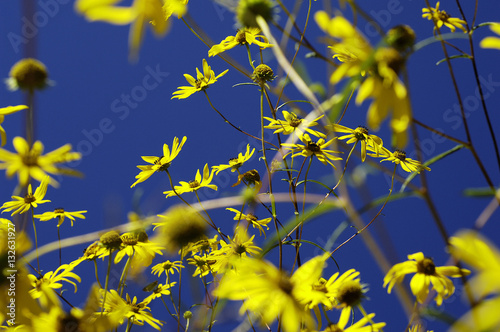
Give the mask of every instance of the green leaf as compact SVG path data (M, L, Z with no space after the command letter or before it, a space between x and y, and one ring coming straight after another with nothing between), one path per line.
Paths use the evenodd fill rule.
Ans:
M468 35L467 34L462 32L462 33L457 32L455 33L451 33L441 34L441 36L433 36L425 39L419 42L414 45L413 50L415 52L419 50L424 47L436 42L440 42L441 40L462 39L467 39Z
M473 58L469 55L467 54L463 54L461 55L454 55L449 57L450 61L451 59L462 58L466 58L471 59ZM440 60L435 64L438 65L446 61L446 58Z

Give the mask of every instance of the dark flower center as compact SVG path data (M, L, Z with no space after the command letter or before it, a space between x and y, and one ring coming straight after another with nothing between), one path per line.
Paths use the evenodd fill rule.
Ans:
M339 290L338 301L343 304L353 307L360 303L363 298L363 292L362 287L358 281L353 281L348 282L344 283Z
M435 275L436 271L436 268L434 263L432 259L426 257L421 261L417 263L417 269L418 273L422 273L426 275Z
M247 43L246 38L245 31L238 31L235 37L235 40L240 44L245 44Z
M394 153L394 156L398 159L402 161L405 161L406 157L406 153L405 152L400 150L396 150Z
M196 188L200 186L200 183L196 180L192 180L194 181L190 181L189 184L190 188Z
M30 204L36 201L36 198L31 194L27 194L24 199L24 200L26 204Z
M317 153L315 152L320 152L321 150L321 148L317 143L313 142L308 142L307 145L307 149L312 152Z

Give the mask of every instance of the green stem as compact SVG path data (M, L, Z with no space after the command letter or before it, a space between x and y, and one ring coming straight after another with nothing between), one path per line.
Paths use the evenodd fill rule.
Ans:
M120 296L122 296L124 291L125 283L128 273L133 257L135 253L135 249L134 249L133 253L130 257L129 255L126 263L122 271L122 272L118 285L118 289Z
M109 278L112 260L112 256L113 252L112 249L109 249L108 264L106 277L105 281L105 285L103 299L101 310L101 316L103 315L106 299L107 292L109 285Z
M34 209L33 205L30 205L32 220L34 232L35 244L37 259L37 271L40 275L40 265L39 260L38 247L37 234L35 221L34 216Z

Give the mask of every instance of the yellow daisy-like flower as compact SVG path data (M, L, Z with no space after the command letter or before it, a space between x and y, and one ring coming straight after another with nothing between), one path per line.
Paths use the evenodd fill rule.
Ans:
M275 129L274 134L278 133L282 133L285 135L289 135L293 133L297 133L299 137L307 132L318 137L326 138L326 135L318 131L311 129L310 127L318 125L317 121L323 117L324 115L318 117L311 121L307 121L304 119L298 117L295 113L286 111L282 111L283 116L285 120L277 120L267 117L263 117L267 120L271 122L263 128Z
M163 10L164 12L164 18L167 22L172 15L176 14L178 18L182 17L187 11L187 5L189 0L164 0ZM155 20L151 23L156 24Z
M172 262L169 260L166 261L158 264L152 267L152 274L158 276L159 278L164 271L168 278L169 273L173 275L177 270L177 273L180 273L180 269L184 268L183 264L182 266L182 261L176 261Z
M390 151L383 146L379 153L373 153L368 155L375 157L379 157L386 158L381 160L381 162L388 160L396 164L401 166L404 171L409 172L415 172L419 173L423 170L431 171L429 167L422 165L419 161L411 159L406 157L406 153L400 150L396 150L394 153ZM371 150L371 148L368 149Z
M302 299L308 296L313 284L320 278L325 260L325 256L319 256L310 260L297 269L294 274L290 277L270 263L259 259L243 258L237 261L234 269L227 272L218 287L214 292L216 296L237 301L243 300L243 304L240 310L240 314L250 311L256 313L264 323L270 324L279 316L284 332L297 332L303 323L307 328L312 329L314 325L314 321L310 315L310 311L305 309Z
M148 241L147 235L143 230L138 233L126 233L121 235L122 243L120 250L116 254L114 261L116 265L122 260L125 255L132 258L131 266L133 270L139 269L151 265L152 261L156 255L156 254L163 255L162 250L166 248L154 242Z
M214 72L208 64L204 58L203 60L203 74L196 68L197 75L196 79L188 74L183 74L187 81L191 86L180 86L177 91L173 92L173 95L171 99L177 98L180 99L184 99L199 91L203 91L204 90L217 81L217 79L221 77L229 71L227 70L216 76Z
M499 49L500 51L500 38L496 36L488 36L490 37L485 37L480 43L480 47L485 48ZM500 35L500 23L494 23L489 26L491 30L492 31L498 35Z
M368 129L364 127L360 126L355 129L353 129L337 124L332 124L327 126L327 128L332 130L335 132L346 133L348 134L338 137L339 141L340 140L348 139L346 143L349 144L360 142L361 146L361 158L363 162L365 161L367 148L375 151L377 155L383 145L383 141L378 136L374 135L370 135Z
M210 184L213 178L214 174L214 170L210 171L207 163L203 170L203 178L201 175L199 170L198 170L194 180L189 182L180 181L180 186L174 186L174 190L167 191L163 192L167 198L173 196L182 194L188 192L194 192L204 187L207 187L216 191L217 191L218 187L214 184Z
M444 25L448 27L454 33L457 28L461 29L464 33L468 31L466 29L463 25L467 23L460 19L451 17L445 10L439 10L440 1L438 1L435 8L429 7L431 8L422 8L422 17L429 20L433 20L438 28L440 28Z
M179 138L175 137L174 138L171 151L167 144L163 144L163 155L159 157L151 156L143 156L140 158L153 165L140 165L136 166L142 171L134 177L138 180L131 185L131 188L137 184L143 182L149 178L153 173L157 172L166 171L170 167L171 163L178 155L187 139L185 135L179 144Z
M27 186L31 177L41 182L48 173L53 174L58 174L79 175L79 173L70 169L63 168L57 165L59 164L81 159L81 153L75 152L71 152L71 145L67 144L44 155L43 155L44 146L40 141L36 141L30 149L27 142L23 137L14 137L13 144L17 153L13 153L4 149L0 148L0 169L6 169L6 176L11 177L17 173L20 186ZM58 185L57 181L50 176L50 184L54 186Z
M228 164L223 164L216 166L212 166L212 167L215 171L216 176L220 171L230 168L231 168L231 172L235 172L236 171L247 161L252 157L255 151L255 148L250 151L250 146L248 143L247 146L245 154L239 153L237 157L235 158L230 159Z
M326 142L322 137L316 142L312 141L308 134L304 134L298 138L305 144L303 145L297 143L291 144L287 143L283 143L282 146L286 149L292 150L283 157L285 157L291 153L293 158L300 155L305 157L314 156L325 165L329 164L335 168L332 161L337 160L341 160L343 159L332 154L341 152L325 149L336 139L334 138Z
M237 221L244 220L245 220L253 226L253 227L258 229L260 235L264 234L265 237L265 232L263 228L264 227L268 230L270 229L269 228L267 224L272 220L272 217L267 218L259 220L256 216L251 213L245 214L244 214L237 210L232 208L227 208L225 209L235 213L237 215L232 219Z
M12 196L10 197L15 200L7 202L5 202L0 208L4 210L1 212L9 212L15 210L11 215L17 214L21 214L27 212L31 207L35 208L38 207L38 204L42 204L51 201L49 200L44 200L47 191L47 187L49 183L49 178L47 175L42 181L33 195L31 183L28 187L26 197Z
M166 32L168 27L163 10L163 0L135 0L130 7L118 6L116 5L123 0L78 0L75 4L76 11L85 16L88 21L102 21L117 25L126 25L131 24L129 35L129 40L130 56L135 59L136 58L144 35L145 27L153 21L152 29L157 36L163 36Z
M81 278L76 274L73 271L74 266L67 264L63 264L54 271L50 271L39 277L29 274L28 277L33 288L29 292L34 299L40 299L41 305L46 306L50 303L57 304L59 303L59 299L55 292L55 290L62 288L62 281L67 282L73 285L76 293L77 291L77 286L75 281L81 282Z
M164 284L161 284L157 285L150 295L144 299L144 302L149 303L154 299L162 297L162 295L170 295L171 291L169 290L177 283L175 282L171 282L173 283L162 285Z
M333 58L337 58L341 63L339 67L334 71L330 79L331 84L339 82L342 78L358 76L365 73L362 68L364 62L369 58L372 52L372 47L366 39L348 20L341 16L337 16L330 19L327 13L323 11L318 11L315 15L316 22L320 28L334 38L335 42L329 47L334 53Z
M332 323L324 330L321 332L375 332L382 331L382 328L387 324L383 322L379 323L372 323L375 313L369 314L346 328L346 327L351 321L350 317L351 313L351 310L342 310L338 323Z
M41 220L42 221L47 221L56 218L60 219L59 220L57 227L60 227L64 221L65 217L69 218L71 221L71 226L73 226L73 221L75 221L75 218L85 219L85 216L82 214L88 212L85 210L70 212L65 211L63 208L58 208L53 211L54 212L50 211L45 212L42 214L34 215L34 217Z
M416 325L412 325L409 329L408 332L422 332L426 331L429 332L433 332L432 330L430 331L425 329L422 325L418 324L414 324Z
M391 293L392 289L396 283L401 283L407 274L415 273L410 282L412 293L416 296L418 303L423 303L426 299L429 293L429 287L432 283L432 289L437 292L435 300L438 306L442 305L443 300L451 296L454 292L455 288L452 282L448 277L453 277L457 278L471 273L466 269L461 269L455 266L448 266L436 267L432 259L424 256L423 252L419 252L414 254L408 255L408 261L396 264L390 269L384 279L384 287L388 286L388 293Z
M104 313L112 317L117 317L121 325L126 319L136 325L143 326L145 322L157 330L161 330L162 322L159 320L153 317L148 306L149 302L145 300L138 303L136 295L132 300L128 294L126 294L126 299L123 299L116 290L112 289L106 295L104 306ZM101 289L101 305L102 307L104 295L105 294L103 289Z
M340 308L351 311L353 306L354 307L361 303L361 302L364 297L366 290L361 283L359 277L360 272L354 269L350 269L341 275L338 272L331 276L327 282L325 283L326 293L331 302L333 307Z
M215 264L216 261L213 259L207 254L202 254L201 256L199 255L194 255L190 258L187 259L188 264L193 265L196 267L195 271L192 276L194 276L192 277L198 276L201 278L206 276L210 273L215 274L213 275L217 274L217 270L213 269L212 265Z
M18 106L9 106L2 108L0 108L0 128L1 146L5 146L7 139L6 133L4 129L1 125L3 123L5 116L28 108L29 107L24 105L20 105Z
M226 38L219 44L212 46L208 52L208 55L211 57L240 45L249 45L254 44L258 45L262 49L274 46L269 43L266 37L258 34L261 33L260 28L252 27L247 27L239 30L235 36L229 36Z

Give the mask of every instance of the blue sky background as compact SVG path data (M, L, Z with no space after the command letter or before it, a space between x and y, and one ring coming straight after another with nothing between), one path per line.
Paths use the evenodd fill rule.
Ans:
M123 224L131 210L154 215L179 202L175 197L166 200L162 192L169 189L168 178L159 173L131 190L142 155L161 155L163 143L171 145L174 137L188 136L186 144L170 169L175 184L193 179L196 172L208 162L210 166L221 164L243 151L247 143L256 144L229 126L210 108L203 94L198 93L185 100L171 100L171 94L179 85L185 85L184 73L195 74L195 67L201 68L202 59L206 57L216 74L230 67L220 58L208 58L207 49L180 20L174 19L169 33L160 40L147 30L137 63L128 61L128 26L115 26L105 23L89 23L73 10L73 0L40 0L34 17L22 16L21 1L0 2L0 77L7 77L11 66L23 57L23 46L33 47L37 58L45 64L55 85L36 95L36 139L41 140L48 152L68 142L85 157L71 166L86 174L84 179L63 177L59 189L49 188L47 198L53 202L40 206L40 213L62 206L68 211L87 210L87 220L77 220L72 229L67 222L60 229L63 238ZM454 110L457 103L446 64L435 65L443 57L440 44L434 43L413 54L408 63L413 112L416 119L465 141L464 127ZM370 231L378 235L387 234L378 239L395 263L406 259L406 255L419 251L434 258L437 265L445 265L447 258L443 241L424 201L415 197L389 203ZM485 187L486 183L469 151L462 149L431 167L427 174L431 195L449 234L472 225L490 200L464 198L463 189L471 187ZM370 289L365 307L370 312L376 312L376 321L386 321L392 324L386 331L401 331L408 323L394 295L388 295L382 287L383 274L375 264L360 236L338 251L335 257L342 271L357 268ZM228 73L207 90L213 102L228 119L248 132L258 136L260 126L259 93L254 86L230 87L247 79L231 68ZM486 123L476 96L471 63L464 59L456 59L453 64L467 112L473 141L494 183L498 184L500 177ZM432 35L432 22L420 18L424 1L392 0L376 3L360 2L360 6L376 18L385 30L399 24L408 24L415 30L418 42ZM499 136L500 70L498 64L500 51L479 49L479 40L493 33L485 26L474 33L477 61L493 126ZM216 43L235 31L234 14L211 1L191 0L188 12ZM350 162L349 171L367 171L366 186L360 193L355 187L348 187L355 205L362 208L367 199L388 194L388 177L360 165L359 157ZM335 212L311 222L305 237L322 245L345 218L341 212ZM456 145L418 128L426 160ZM297 60L307 67L311 81L325 84L329 77L321 60L303 57L308 52L302 49ZM215 179L219 192L201 192L205 198L216 198L239 190L230 187L236 180L235 173L225 172ZM9 142L4 148L12 150L11 138L22 134L23 116L21 112L6 117L4 124ZM499 21L500 4L492 1L480 3L476 22ZM365 125L367 103L359 107L351 106L341 123L347 126ZM466 310L457 281L457 293L437 309L458 316ZM56 223L48 222L38 227L40 243L57 240ZM24 103L23 94L0 89L0 107ZM482 231L498 244L500 227L496 212ZM16 184L16 179L7 180L2 174L0 178L0 200L8 201ZM322 34L312 19L306 35L326 55L325 47L318 42ZM221 226L230 229L232 216L223 210L213 213ZM365 21L360 19L358 26L375 45L379 40ZM63 260L68 261L79 257L84 245L63 251ZM248 68L245 48L230 50L230 55ZM440 5L455 17L460 16L454 1L442 1ZM329 168L320 164L312 170L328 183ZM388 145L390 138L386 121L378 133ZM253 157L248 169L255 168L264 174L264 164ZM83 277L92 278L93 272L88 265L76 271ZM469 20L474 10L472 2L462 3ZM469 53L466 39L452 41ZM292 98L301 98L292 86L285 92ZM47 255L41 263L51 265L57 255ZM305 245L304 258L319 254ZM282 205L283 219L289 219L290 206ZM343 233L335 246L355 232L351 229ZM265 52L269 66L277 68L270 52ZM84 301L87 291L80 291L74 302ZM174 326L174 321L165 316L167 332ZM17 44L11 40L17 36L23 37L27 44ZM337 269L331 264L324 273L327 278ZM323 8L321 0L313 3L313 12ZM368 222L378 209L364 215L364 222ZM430 322L430 328L441 330L440 322ZM323 193L321 187L310 185L311 192ZM285 23L284 13L278 13L280 25ZM411 145L406 150L409 156L415 148ZM275 259L278 252L273 252L268 258ZM402 185L395 183L395 193ZM264 210L256 213L264 218Z

